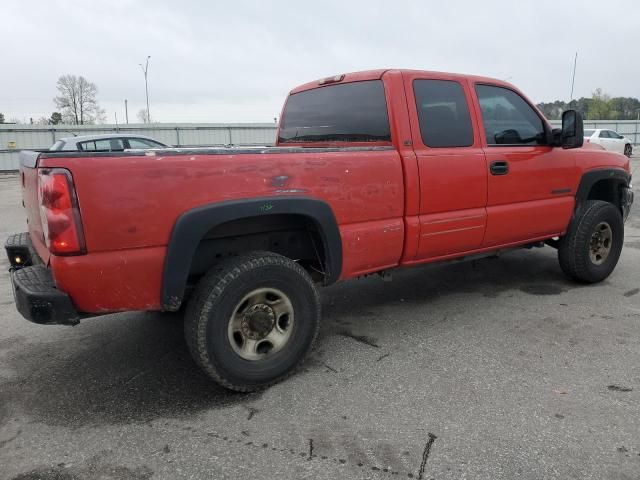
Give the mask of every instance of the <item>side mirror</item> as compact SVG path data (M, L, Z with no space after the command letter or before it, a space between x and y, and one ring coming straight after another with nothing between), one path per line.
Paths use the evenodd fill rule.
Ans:
M579 148L583 145L584 139L584 133L583 120L581 114L574 110L568 110L562 113L561 145L563 149Z

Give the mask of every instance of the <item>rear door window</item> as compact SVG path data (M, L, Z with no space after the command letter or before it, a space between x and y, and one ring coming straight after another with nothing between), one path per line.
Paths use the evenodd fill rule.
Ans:
M111 140L107 139L102 139L104 140L96 140L95 142L96 150L99 151L110 151L111 149Z
M121 139L101 139L99 140L87 141L79 143L78 144L79 149L85 151L120 151L124 149L124 145Z
M279 143L310 142L369 142L390 141L391 137L384 88L381 80L373 80L327 86L292 94L286 104L279 132Z
M422 139L424 144L430 147L464 147L473 145L473 131L468 106L462 86L457 81L439 80L414 80L413 85Z
M601 130L599 136L599 138L610 138L610 134L609 133L607 130Z
M96 146L95 141L84 141L86 142L81 142L77 144L79 150L88 151L94 151L96 150Z
M513 91L506 88L489 85L477 84L476 90L481 110L487 144L492 146L509 145L533 145L546 143L546 137L543 122L533 108L519 95Z
M114 139L110 139L109 142L109 147L111 151L120 151L124 150L124 143L122 139L118 138Z
M142 149L159 148L163 148L163 145L157 142L145 139L135 138L128 138L129 148L134 149Z

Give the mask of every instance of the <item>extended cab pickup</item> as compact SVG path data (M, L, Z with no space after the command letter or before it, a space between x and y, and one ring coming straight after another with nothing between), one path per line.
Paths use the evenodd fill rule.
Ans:
M280 118L276 147L262 148L163 149L116 152L23 152L20 173L29 231L9 238L6 244L18 311L27 319L42 324L75 324L84 317L127 310L177 311L185 304L185 338L195 360L214 380L231 389L248 391L267 386L287 376L312 345L320 324L319 286L397 267L486 254L510 248L546 244L558 249L561 269L580 282L598 282L612 273L622 249L624 222L633 200L629 160L622 155L583 146L582 118L574 111L564 112L562 129L553 130L538 109L511 84L488 78L421 71L383 70L340 75L305 84L291 91Z

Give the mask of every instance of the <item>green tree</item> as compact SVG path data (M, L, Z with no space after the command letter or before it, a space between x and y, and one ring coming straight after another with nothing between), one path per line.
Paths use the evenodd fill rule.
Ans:
M62 114L59 112L53 112L49 120L49 123L54 125L61 124L63 120Z
M616 112L617 119L630 120L637 119L638 113L640 109L640 102L637 98L625 97L615 97L610 99L610 103L612 111Z
M566 102L559 100L555 100L557 101L546 103L541 103L537 105L538 107L543 113L547 119L555 120L561 118L562 112L568 108Z
M592 99L584 97L580 97L580 98L571 102L569 108L575 109L577 111L584 117L582 118L587 118L591 107Z
M614 119L612 116L612 109L610 103L610 97L603 92L601 88L597 88L593 93L592 97L586 117L588 120L607 119Z
M568 109L574 109L581 113L583 118L591 120L636 120L640 115L640 99L629 97L611 97L598 88L593 94L591 98L582 97L574 100L568 103L558 100L552 102L542 103L538 104L538 107L548 119L555 120L561 118L562 112Z
M4 123L5 122L5 118L3 113L0 113L0 124Z

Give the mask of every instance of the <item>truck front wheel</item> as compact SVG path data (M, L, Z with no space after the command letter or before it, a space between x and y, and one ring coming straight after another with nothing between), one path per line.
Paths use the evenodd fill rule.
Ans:
M320 304L318 292L308 273L295 262L283 256L268 252L256 252L223 261L202 278L189 302L185 315L185 337L192 356L202 369L216 382L229 389L246 392L263 388L282 380L291 374L311 347L317 335L320 323Z
M601 281L608 277L615 267L617 263L622 249L624 237L624 225L620 211L615 205L604 201L592 200L587 202L577 211L566 235L560 239L558 251L559 261L561 268L565 274L576 280L587 283L593 283Z

